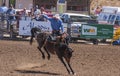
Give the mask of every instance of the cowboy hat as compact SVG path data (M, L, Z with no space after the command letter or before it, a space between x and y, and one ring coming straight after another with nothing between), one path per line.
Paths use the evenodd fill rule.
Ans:
M60 19L60 18L59 14L56 14L52 17L55 18Z

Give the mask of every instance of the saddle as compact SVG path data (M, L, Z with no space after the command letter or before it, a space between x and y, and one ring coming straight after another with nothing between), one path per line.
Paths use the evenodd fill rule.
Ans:
M55 43L57 36L60 36L61 35L59 30L53 30L51 35L49 35L48 40L49 41L54 41Z
M70 40L68 36L65 35L67 34L60 34L57 30L57 34L56 32L51 34L51 35L48 36L47 41L57 42L56 41L56 39L59 37L64 37L65 39L64 44L65 42L68 46L69 42L69 40Z
M49 35L48 39L46 40L56 42L57 35L51 35L53 34Z

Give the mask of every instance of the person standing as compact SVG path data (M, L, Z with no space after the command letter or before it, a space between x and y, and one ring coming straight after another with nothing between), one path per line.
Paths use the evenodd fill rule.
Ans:
M5 4L4 2L0 8L0 13L2 24L1 25L4 25L4 21L6 16L6 11L7 13L8 8ZM2 27L4 26L0 26Z
M45 8L43 7L40 8L41 14L46 14Z
M15 19L16 12L12 4L11 4L9 8L10 9L8 9L6 14L8 15L8 20L7 29L10 29L10 27L12 23L12 20L13 22L16 18Z
M98 16L102 10L103 9L99 6L97 6L97 8L95 10L95 15Z
M6 13L8 9L8 8L5 4L4 2L0 8L0 13Z
M25 17L26 15L27 17L27 12L25 7L21 12L21 15Z
M36 7L34 9L34 14L33 12L34 18L36 21L40 19L39 18L41 14L41 12L39 8L38 9L38 5L36 5Z

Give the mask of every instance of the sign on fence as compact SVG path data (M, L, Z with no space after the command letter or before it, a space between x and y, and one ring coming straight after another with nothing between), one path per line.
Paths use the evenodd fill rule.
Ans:
M99 24L83 24L81 28L81 38L90 38L103 39L112 39L113 37L113 25Z
M20 21L19 26L19 35L21 35L30 36L31 34L30 30L31 32L31 28L36 27L40 28L41 29L43 30L41 31L52 31L51 25L49 21L45 22L47 21Z

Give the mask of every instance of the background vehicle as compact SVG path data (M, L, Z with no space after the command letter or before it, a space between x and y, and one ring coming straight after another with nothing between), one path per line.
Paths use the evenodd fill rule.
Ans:
M64 13L61 15L61 19L62 19L64 23L68 23L69 21L72 22L82 22L84 20L88 20L92 18L88 15L81 14L71 13Z
M83 38L80 38L81 30L81 26L82 24L86 24L89 23L90 19L91 20L93 19L88 15L81 14L71 13L64 13L61 15L61 19L62 19L64 23L67 23L67 31L70 36L71 41L77 41L78 40Z

